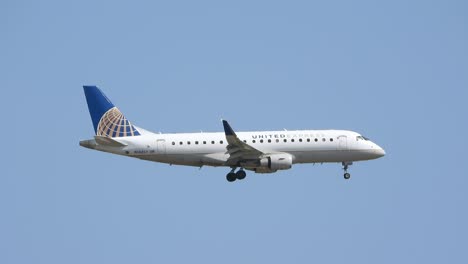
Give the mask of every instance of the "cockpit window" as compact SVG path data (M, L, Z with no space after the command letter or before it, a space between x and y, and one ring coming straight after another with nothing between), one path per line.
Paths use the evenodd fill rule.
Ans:
M369 139L363 136L357 136L356 138L357 142L359 140L363 140L368 141Z

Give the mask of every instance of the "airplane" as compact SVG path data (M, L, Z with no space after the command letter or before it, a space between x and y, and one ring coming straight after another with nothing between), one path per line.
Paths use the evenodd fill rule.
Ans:
M80 141L80 146L91 149L140 159L174 165L227 167L231 168L225 177L229 183L246 178L245 169L257 173L273 173L278 171L291 169L294 164L303 163L342 163L345 179L351 179L347 169L353 162L376 159L382 157L386 154L382 148L367 138L356 132L345 130L311 130L235 132L227 120L222 120L224 132L174 133L170 134L154 133L133 125L107 97L97 86L83 86L88 107L95 131L94 139Z

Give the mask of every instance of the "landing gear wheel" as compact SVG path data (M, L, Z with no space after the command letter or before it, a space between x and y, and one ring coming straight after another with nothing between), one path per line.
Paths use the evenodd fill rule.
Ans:
M246 176L246 172L243 170L239 170L236 174L236 178L239 180L241 180L245 178Z
M348 178L349 180L351 176L347 171L349 166L353 164L352 162L342 162L344 173L345 171L344 175L344 179L348 180Z
M227 174L226 177L227 181L230 182L234 182L237 178L236 174L237 173L231 172Z

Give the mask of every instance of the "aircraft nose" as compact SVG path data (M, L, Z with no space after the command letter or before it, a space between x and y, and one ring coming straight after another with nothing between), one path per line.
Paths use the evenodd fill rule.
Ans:
M386 153L384 149L380 147L379 147L373 151L375 152L375 153L378 159L379 158L385 156Z
M374 159L382 157L386 155L386 153L383 148L376 144L377 143L371 142L371 154Z

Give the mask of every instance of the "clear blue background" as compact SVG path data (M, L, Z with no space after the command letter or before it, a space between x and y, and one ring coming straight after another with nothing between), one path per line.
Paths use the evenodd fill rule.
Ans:
M0 196L0 263L375 263L468 263L467 163L468 5L466 1L231 1L7 1L0 2L0 69L2 125ZM357 163L351 167L352 180L344 181L339 164L299 165L290 170L268 175L249 174L246 180L230 184L225 181L226 169L180 167L142 161L88 150L78 146L79 140L92 138L93 130L82 89L83 84L99 85L129 119L139 126L158 132L222 131L221 118L228 119L236 130L348 128L364 134L385 148L387 156L379 160Z

